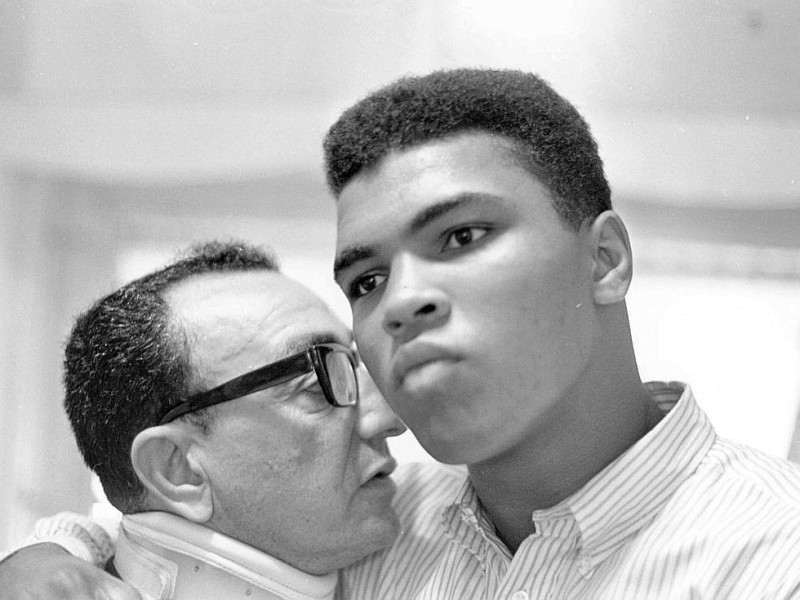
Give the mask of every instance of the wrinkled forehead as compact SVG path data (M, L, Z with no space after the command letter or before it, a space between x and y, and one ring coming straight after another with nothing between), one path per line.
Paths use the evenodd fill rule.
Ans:
M185 336L192 364L207 369L224 371L227 375L234 376L303 349L321 341L336 341L348 345L351 340L350 331L319 297L297 282L279 273L257 271L253 272L213 274L194 277L170 290L167 297L174 320Z

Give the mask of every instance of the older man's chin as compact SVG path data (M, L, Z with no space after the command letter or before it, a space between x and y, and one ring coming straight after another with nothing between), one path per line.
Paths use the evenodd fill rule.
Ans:
M351 562L356 562L375 553L389 548L400 534L401 530L400 519L389 501L384 507L373 511L362 523L360 529L361 533L359 542L355 547L351 557ZM342 567L346 567L350 564L342 564ZM394 490L389 498L394 497Z

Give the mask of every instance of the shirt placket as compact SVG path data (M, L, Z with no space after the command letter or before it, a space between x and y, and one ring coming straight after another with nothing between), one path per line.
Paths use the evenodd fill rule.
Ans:
M570 515L536 522L537 531L522 542L505 572L493 600L548 600L560 598L569 571L575 564L579 539L578 529L574 519Z

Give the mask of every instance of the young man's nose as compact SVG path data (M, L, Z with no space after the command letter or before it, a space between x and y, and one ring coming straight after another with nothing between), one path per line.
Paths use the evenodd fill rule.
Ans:
M407 428L388 405L364 366L360 365L358 373L359 383L359 414L358 429L360 437L367 439L378 437L391 437L399 435L405 432Z
M450 301L444 292L424 279L419 272L419 266L414 258L403 258L393 264L388 284L383 298L384 312L382 319L382 326L389 335L402 341L410 340L425 329L437 326L450 315Z

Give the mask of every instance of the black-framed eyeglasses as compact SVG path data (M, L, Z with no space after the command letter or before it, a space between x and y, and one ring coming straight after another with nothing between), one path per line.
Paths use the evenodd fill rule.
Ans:
M255 392L276 386L313 371L317 377L325 398L331 405L339 407L352 406L358 404L358 384L356 372L357 360L352 350L338 343L322 343L313 345L304 351L264 366L242 375L209 390L193 395L167 412L159 421L159 425L170 422L178 417L197 410L242 397Z

